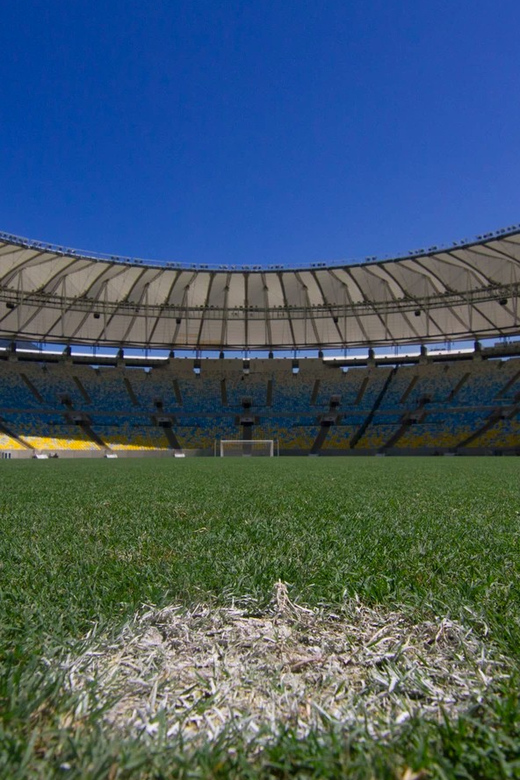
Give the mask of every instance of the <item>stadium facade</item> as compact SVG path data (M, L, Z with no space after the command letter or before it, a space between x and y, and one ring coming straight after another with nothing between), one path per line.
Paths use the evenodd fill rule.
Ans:
M434 247L390 260L290 268L161 264L115 257L98 256L0 234L0 358L0 450L5 456L24 457L52 453L61 455L212 454L219 439L277 440L281 454L507 453L520 451L520 361L514 337L520 335L518 303L520 279L520 231L515 227L442 248ZM462 342L474 344L471 350L458 351L449 346ZM428 351L429 345L447 344L445 351ZM353 357L352 349L364 349L364 355ZM291 354L290 359L275 359L276 354ZM116 348L111 355L101 354L108 347ZM223 356L234 350L238 359ZM190 358L174 357L184 351ZM333 351L337 360L325 359ZM483 340L499 342L481 346ZM214 352L218 359L202 356Z

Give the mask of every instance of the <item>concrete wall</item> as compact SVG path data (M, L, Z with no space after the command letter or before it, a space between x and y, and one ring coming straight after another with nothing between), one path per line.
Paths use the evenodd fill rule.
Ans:
M476 456L509 455L515 455L520 454L511 450L494 450L483 448L474 448L470 449L463 449L455 453L449 450L430 449L418 450L391 450L384 453L386 457L406 456L404 457L454 455L468 457ZM173 458L175 453L171 450L156 451L142 450L134 450L130 451L117 451L117 459L154 458ZM104 459L106 454L102 451L83 451L60 450L49 453L49 458L56 454L59 459ZM335 450L321 451L317 457L372 457L380 455L376 450ZM184 457L214 457L214 450L192 449L183 451ZM9 452L12 460L31 459L35 458L35 451L25 450L14 450ZM280 449L280 457L295 456L308 457L309 453L305 450L286 450Z

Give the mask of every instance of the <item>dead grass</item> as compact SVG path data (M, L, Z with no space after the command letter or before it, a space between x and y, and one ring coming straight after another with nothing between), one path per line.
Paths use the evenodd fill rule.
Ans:
M276 584L270 608L258 617L236 607L216 608L201 604L189 612L178 605L162 609L148 608L127 624L113 643L91 635L88 650L65 663L69 688L80 694L77 717L102 705L106 723L128 735L140 732L151 738L181 736L188 741L214 740L226 729L234 729L244 740L267 739L289 726L300 736L331 725L343 728L364 727L372 737L386 736L413 716L434 719L463 713L508 675L508 662L497 650L467 627L446 618L414 624L403 612L374 609L355 602L347 603L340 614L310 609L290 601L285 583Z

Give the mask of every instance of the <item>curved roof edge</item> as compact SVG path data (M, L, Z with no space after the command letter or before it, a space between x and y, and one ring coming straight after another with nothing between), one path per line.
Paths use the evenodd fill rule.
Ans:
M316 261L294 265L274 264L225 264L209 262L205 263L160 260L113 254L78 249L0 231L0 242L6 242L15 246L53 253L59 256L64 256L117 263L161 268L172 268L186 270L208 270L243 271L258 272L272 270L307 270L311 268L340 268L345 266L354 267L373 263L378 264L397 261L422 256L426 257L441 251L448 251L454 248L462 249L485 243L489 240L506 237L520 233L520 223L481 234L469 239L454 240L450 243L434 245L390 256L381 257L374 255L350 259L326 261Z

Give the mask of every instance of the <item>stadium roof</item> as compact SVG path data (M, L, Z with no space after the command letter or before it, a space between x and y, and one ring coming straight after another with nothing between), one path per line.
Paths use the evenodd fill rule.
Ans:
M337 265L320 264L298 268L253 266L239 268L162 264L88 254L0 233L0 339L161 349L227 350L264 350L402 345L510 336L520 333L518 302L520 279L520 231L516 228L483 235L475 242L454 244L449 248L432 248L389 260Z

